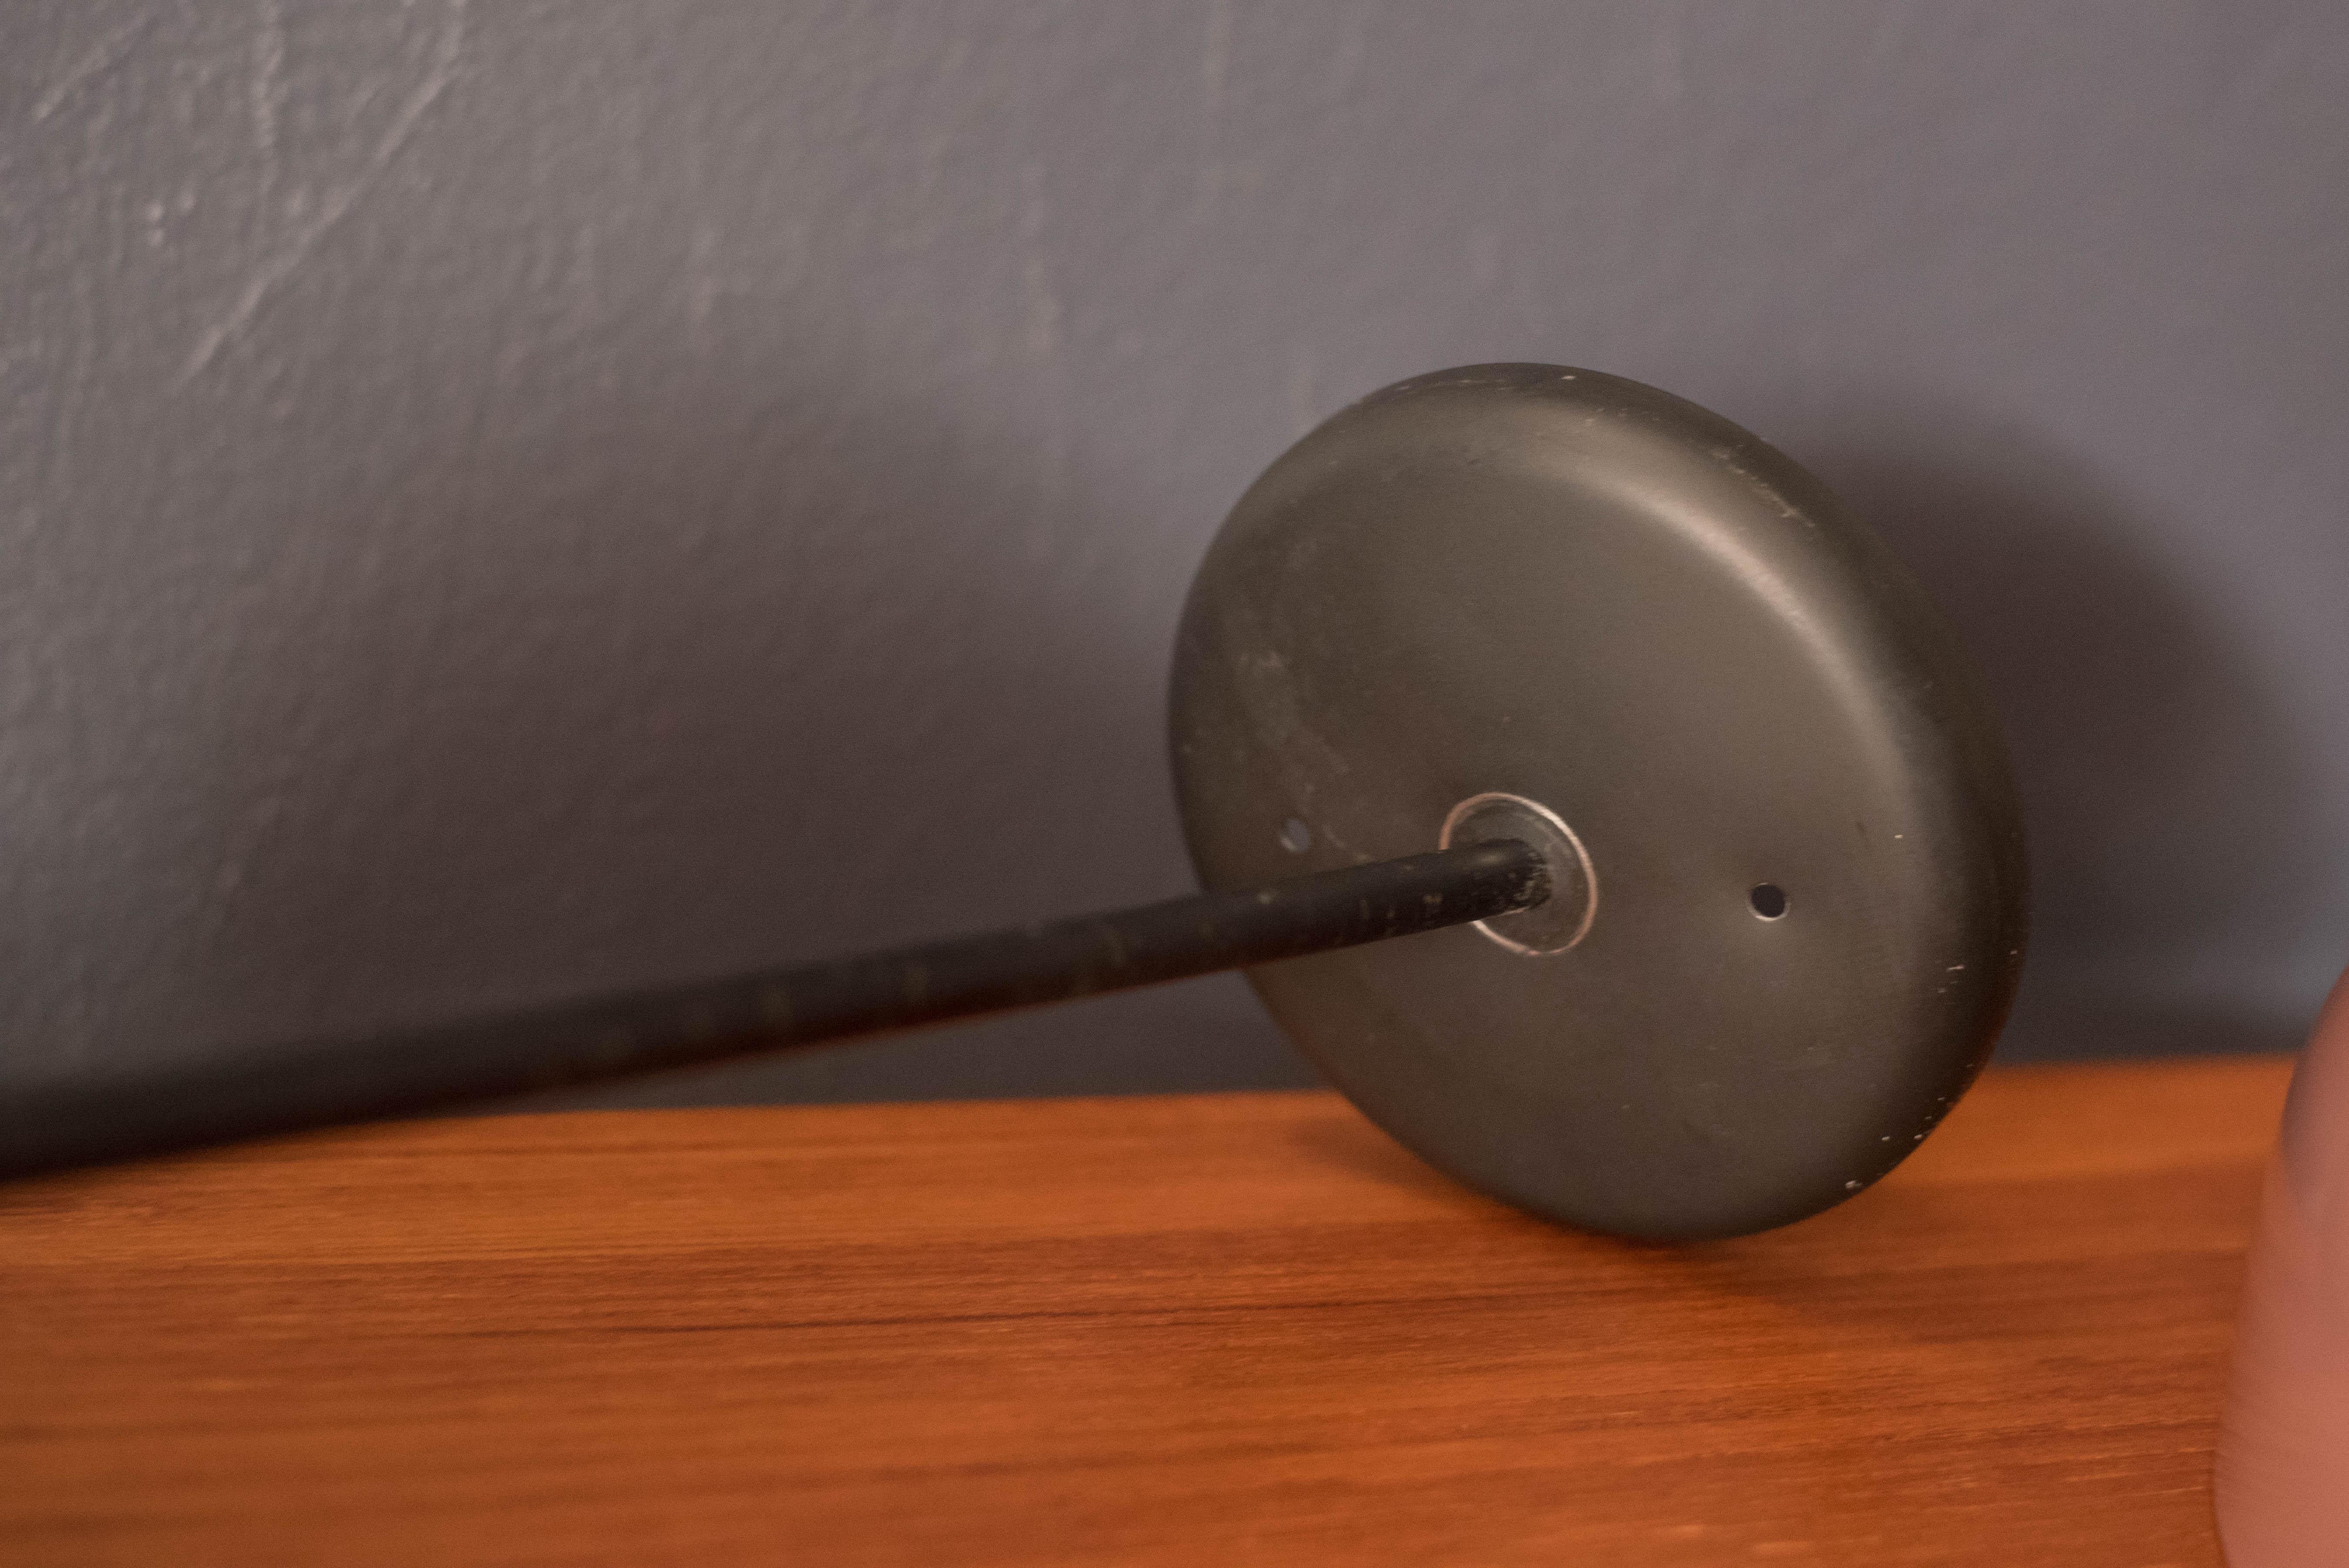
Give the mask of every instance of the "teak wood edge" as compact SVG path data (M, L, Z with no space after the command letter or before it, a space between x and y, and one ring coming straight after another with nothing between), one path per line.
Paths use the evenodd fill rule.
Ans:
M442 1120L323 1136L0 1190L0 1554L10 1564L1410 1563L2214 1564L2208 1471L2240 1256L2289 1064L2268 1058L1995 1070L1908 1166L1843 1208L1784 1232L1704 1247L1637 1248L1532 1222L1430 1173L1327 1094L565 1114Z

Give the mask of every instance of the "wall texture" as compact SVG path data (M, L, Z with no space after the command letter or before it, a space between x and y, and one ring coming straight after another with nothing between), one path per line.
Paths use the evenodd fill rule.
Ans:
M1160 752L1163 667L1185 579L1232 498L1289 440L1350 398L1406 374L1467 360L1550 358L1650 379L1754 427L1847 491L1942 594L1987 666L2012 727L2035 832L2040 934L2012 1046L2017 1054L2237 1047L2288 1039L2349 950L2349 11L2334 4L1679 4L1051 3L168 4L30 0L0 21L0 1037L9 1074L74 1073L1168 894L1188 886ZM1297 1081L1303 1072L1229 978L812 1059L670 1081L633 1097L860 1096Z

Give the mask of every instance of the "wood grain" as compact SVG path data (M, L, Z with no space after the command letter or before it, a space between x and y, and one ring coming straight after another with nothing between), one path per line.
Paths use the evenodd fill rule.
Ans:
M1994 1071L1915 1160L1881 1186L1817 1221L1736 1243L1646 1249L1553 1230L1459 1191L1403 1155L1330 1095L1309 1093L979 1104L566 1114L423 1122L0 1189L0 1558L12 1564L522 1563L1992 1563L2003 1568L2216 1563L2206 1482L2240 1258L2288 1066L2265 1060Z

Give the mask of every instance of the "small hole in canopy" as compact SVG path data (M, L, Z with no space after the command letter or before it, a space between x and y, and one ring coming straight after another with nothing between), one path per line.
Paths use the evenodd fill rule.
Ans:
M1750 902L1756 917L1767 921L1778 920L1787 913L1788 900L1785 892L1776 884L1765 882L1753 887L1750 895Z

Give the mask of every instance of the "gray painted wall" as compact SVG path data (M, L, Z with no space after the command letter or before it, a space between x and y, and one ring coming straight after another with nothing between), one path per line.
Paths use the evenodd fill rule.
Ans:
M1485 358L1558 359L1650 379L1752 425L1843 488L1939 589L1987 665L2010 722L2035 829L2041 931L2013 1045L2017 1054L2255 1047L2289 1038L2349 950L2349 11L2333 4L35 4L11 7L0 52L0 1031L10 1073L75 1073L1169 894L1189 885L1160 757L1161 681L1179 594L1223 510L1284 444L1349 399L1406 373ZM631 1091L639 1098L957 1093L1299 1081L1300 1069L1233 979Z

